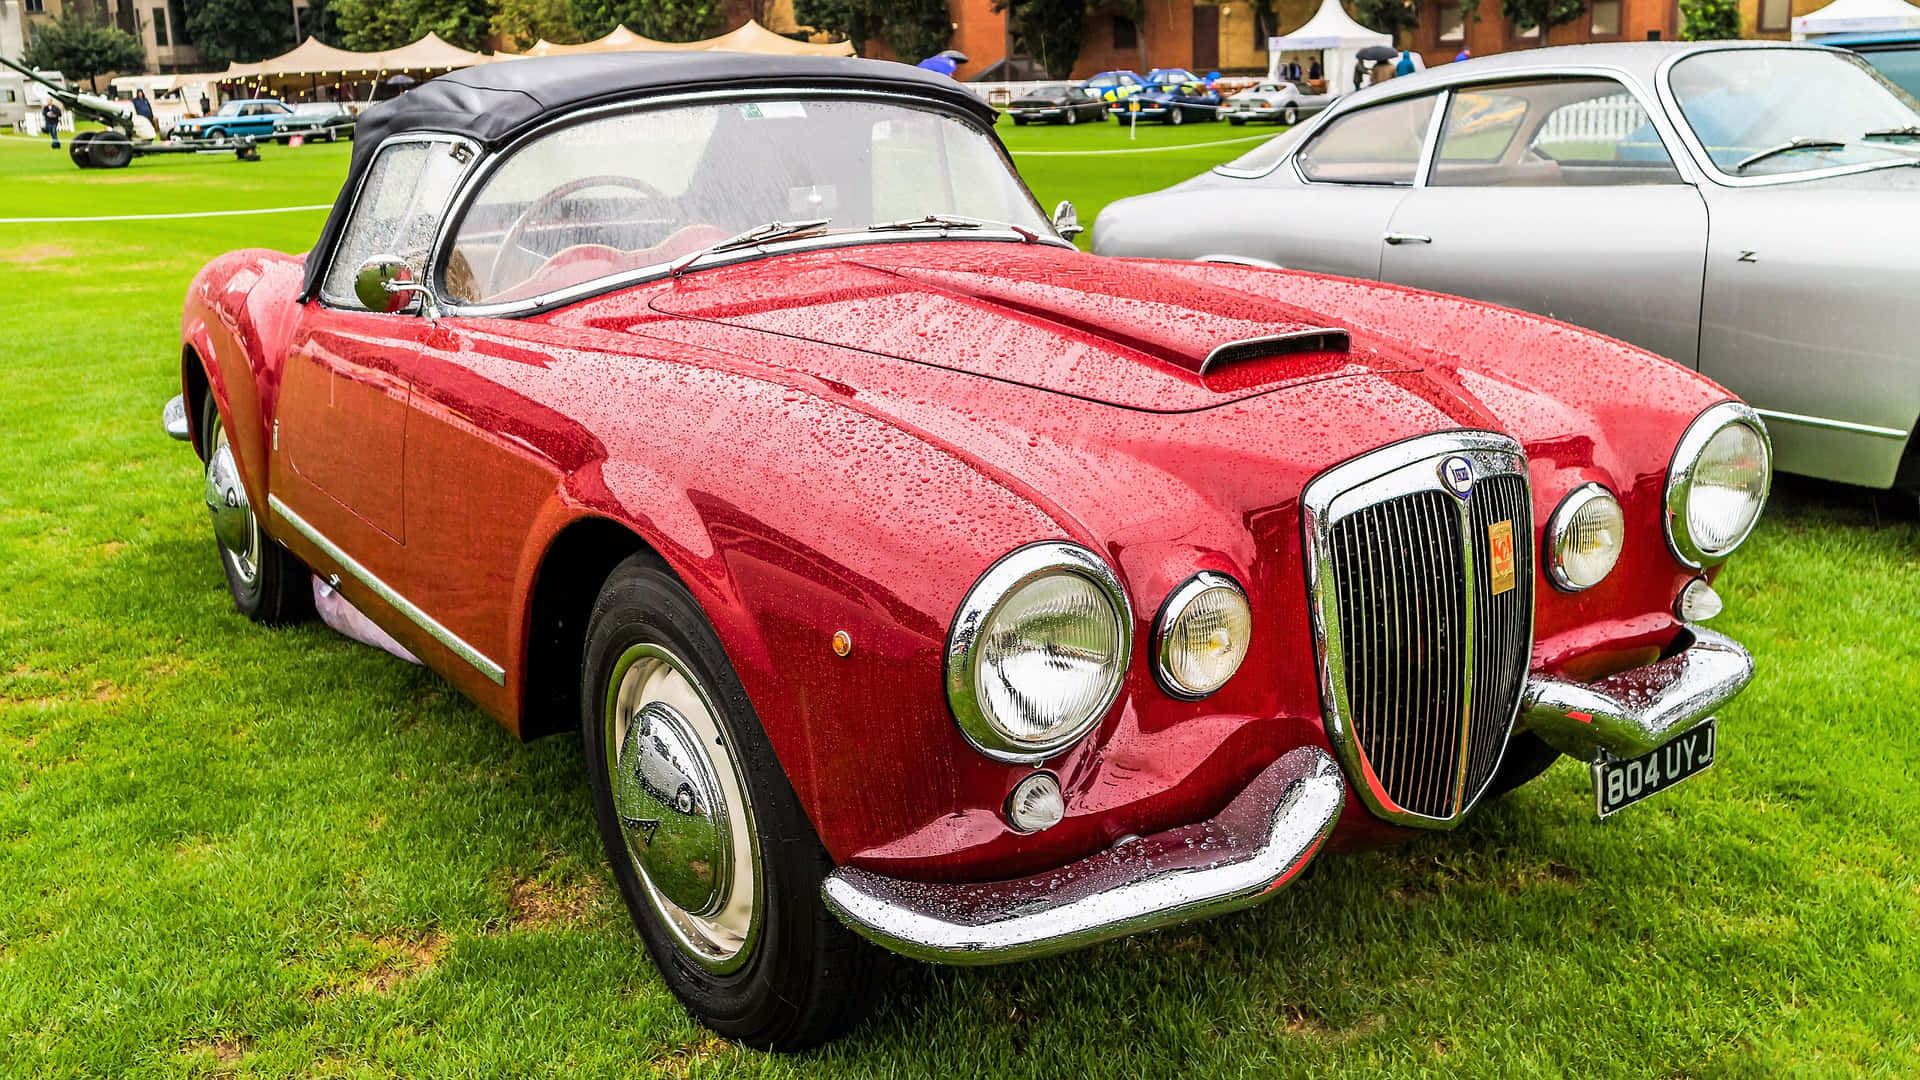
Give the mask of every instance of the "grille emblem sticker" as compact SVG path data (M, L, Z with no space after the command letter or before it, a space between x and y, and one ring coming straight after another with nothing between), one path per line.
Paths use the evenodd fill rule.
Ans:
M1471 495L1475 481L1475 471L1471 461L1464 457L1456 455L1445 458L1440 464L1440 476L1447 489L1456 496L1464 500Z
M1488 524L1488 544L1491 585L1491 594L1497 596L1515 588L1515 557L1512 519L1508 519Z

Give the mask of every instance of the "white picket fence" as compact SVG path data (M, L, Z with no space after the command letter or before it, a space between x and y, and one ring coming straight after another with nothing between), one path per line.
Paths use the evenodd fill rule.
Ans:
M1581 142L1618 142L1648 122L1647 113L1632 96L1623 92L1580 102L1560 108L1551 115L1537 137L1537 141L1556 143Z

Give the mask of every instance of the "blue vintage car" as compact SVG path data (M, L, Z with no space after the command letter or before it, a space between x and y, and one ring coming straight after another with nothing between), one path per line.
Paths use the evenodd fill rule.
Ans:
M1911 95L1920 98L1920 30L1907 30L1822 36L1816 43L1846 49L1857 53L1884 76Z
M218 139L239 136L266 138L275 135L275 121L292 115L293 110L277 99L259 98L227 100L215 113L208 116L183 119L174 126L171 133L175 138Z
M1146 86L1128 102L1117 104L1116 112L1133 111L1133 101L1137 101L1140 120L1150 119L1177 125L1192 120L1214 121L1221 118L1224 99L1211 86L1207 80L1185 69L1156 69L1147 75Z
M1098 73L1081 83L1081 88L1099 99L1112 104L1117 103L1145 88L1148 82L1131 70L1111 70Z

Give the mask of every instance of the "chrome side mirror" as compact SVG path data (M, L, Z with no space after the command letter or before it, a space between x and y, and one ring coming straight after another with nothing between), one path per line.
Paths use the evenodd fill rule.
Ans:
M354 281L355 296L368 311L393 314L413 311L426 296L427 288L416 282L414 270L403 260L394 255L376 255L364 263L356 273Z
M1084 227L1079 224L1076 209L1071 201L1064 200L1057 204L1052 217L1053 226L1060 235L1069 239L1084 231Z

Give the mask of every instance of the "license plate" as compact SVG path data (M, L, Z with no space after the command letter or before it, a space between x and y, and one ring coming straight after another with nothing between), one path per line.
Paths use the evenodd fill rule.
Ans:
M1716 742L1715 719L1709 719L1649 753L1632 759L1617 759L1602 751L1602 758L1591 766L1597 814L1603 819L1625 807L1645 799L1711 767L1714 761Z

